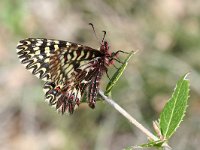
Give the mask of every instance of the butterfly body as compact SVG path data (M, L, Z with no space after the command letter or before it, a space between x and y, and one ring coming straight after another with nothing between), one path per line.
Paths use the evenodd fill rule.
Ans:
M62 113L68 112L71 114L73 113L75 108L80 104L84 94L87 93L87 100L90 107L94 109L99 87L99 83L103 74L107 72L107 68L113 63L113 57L116 57L111 53L109 51L109 47L107 42L103 41L102 42L99 50L94 49L83 45L70 42L50 39L36 38L29 38L20 41L17 47L17 53L19 58L21 62L32 74L45 81L44 87L45 97L46 100L50 105L55 106L58 111Z

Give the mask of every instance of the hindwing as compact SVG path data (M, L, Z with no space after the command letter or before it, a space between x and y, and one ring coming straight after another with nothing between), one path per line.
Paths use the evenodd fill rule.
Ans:
M94 104L96 99L99 82L100 79L104 70L102 59L103 54L99 51L86 46L80 45L75 43L64 41L53 40L38 38L30 38L20 41L17 47L17 53L19 58L21 62L32 74L46 82L44 85L45 98L49 103L50 105L55 106L57 110L63 113L68 111L69 113L73 113L74 109L78 106L83 95L86 89L88 92L88 100L90 107L94 108Z

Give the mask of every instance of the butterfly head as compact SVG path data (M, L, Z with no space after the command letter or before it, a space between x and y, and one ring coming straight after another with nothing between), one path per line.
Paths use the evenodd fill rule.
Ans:
M114 53L109 52L109 48L110 48L108 43L109 42L105 41L106 31L103 30L102 33L103 31L103 37L101 42L99 42L101 46L100 47L100 51L104 56L104 61L106 66L108 66L114 64L114 61L112 60L116 60L118 56L118 52L120 51L116 52L112 52ZM98 41L99 41L98 37L97 37L94 27L95 26L91 23L88 24L91 25L92 28L95 36Z
M107 41L102 41L102 43L100 49L101 52L106 54L107 52L108 54L109 46Z
M100 47L100 53L101 51L104 55L104 60L106 61L104 61L107 67L108 66L112 64L114 64L113 58L117 57L116 56L115 53L111 53L109 50L110 46L109 48L109 45L107 41L102 41L102 43Z

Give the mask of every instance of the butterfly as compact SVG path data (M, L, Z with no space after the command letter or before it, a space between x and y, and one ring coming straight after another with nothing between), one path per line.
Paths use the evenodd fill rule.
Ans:
M107 73L108 67L113 64L113 61L116 60L117 55L120 51L110 53L108 43L104 40L106 32L104 30L104 36L102 41L100 44L100 50L95 49L90 47L75 43L66 41L50 39L40 38L29 38L19 41L17 48L17 53L18 57L27 70L40 79L45 81L43 89L45 94L45 99L50 105L55 107L58 112L72 114L76 108L80 105L81 101L86 94L88 103L90 108L95 108L95 105L99 88L99 83L102 77L105 72ZM94 32L95 32L93 25L91 24Z

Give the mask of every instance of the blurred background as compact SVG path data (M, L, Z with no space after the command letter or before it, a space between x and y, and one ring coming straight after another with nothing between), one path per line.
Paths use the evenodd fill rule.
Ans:
M170 144L173 149L180 150L199 150L200 128L200 45L200 1L196 0L153 0L149 1L145 0L128 0L124 1L114 0L23 0L1 0L0 5L0 120L0 150L80 150L120 150L128 146L141 144L147 141L146 136L142 133L125 119L115 110L105 102L98 102L94 110L90 109L86 104L82 104L76 112L70 116L65 116L58 115L54 109L50 107L44 101L44 94L42 90L43 82L39 80L28 72L20 63L16 54L16 46L19 40L30 37L40 37L64 40L75 42L95 48L99 48L99 43L95 38L92 30L88 23L91 22L95 25L96 31L101 40L102 35L102 30L107 30L106 40L110 43L111 51L122 50L129 52L133 50L139 50L137 54L133 56L127 68L122 77L113 90L113 99L146 127L152 131L152 121L158 118L163 106L170 97L177 81L185 73L190 72L191 88L191 93L188 110L183 122L175 135L171 139ZM105 76L101 83L102 90L105 87L108 80ZM114 73L115 69L111 68L109 71L110 77ZM122 60L127 56L121 53L120 57Z

